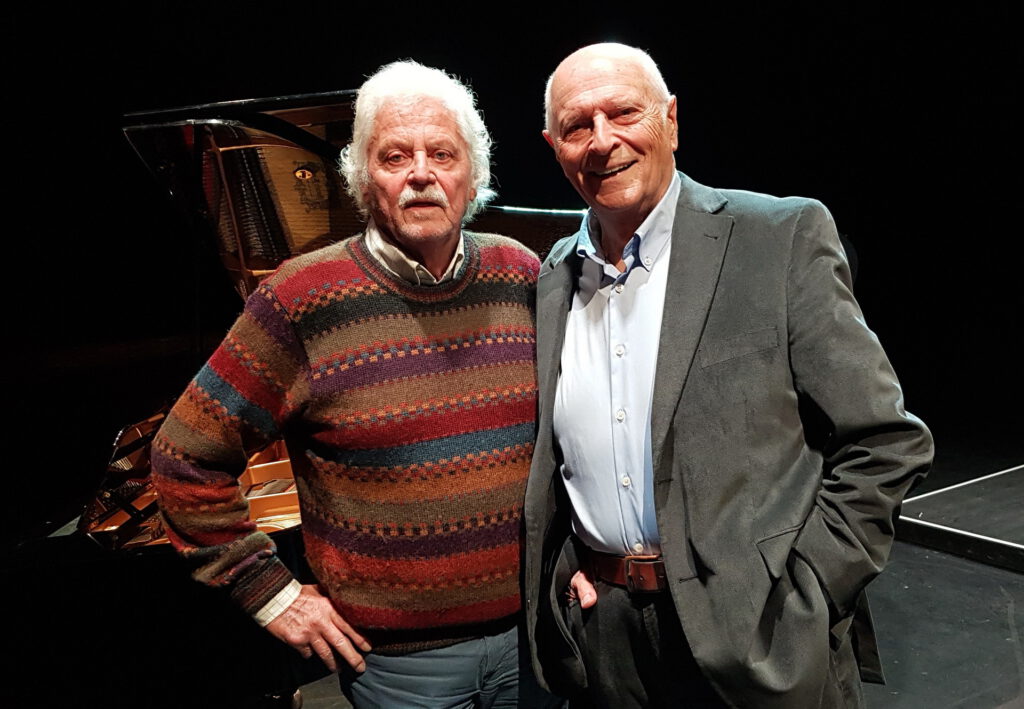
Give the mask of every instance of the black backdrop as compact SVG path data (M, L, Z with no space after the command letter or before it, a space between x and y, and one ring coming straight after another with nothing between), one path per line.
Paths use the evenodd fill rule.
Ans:
M196 245L120 134L120 115L130 111L223 100L352 88L382 63L407 56L450 71L472 82L496 142L494 165L500 203L544 207L581 207L540 135L544 79L564 55L589 42L615 40L649 49L679 100L679 167L706 185L818 197L826 203L860 254L858 297L902 378L909 407L933 425L949 468L958 445L1020 463L1021 304L1018 270L1021 198L1019 117L1010 107L1021 98L1022 56L1017 11L975 3L949 14L908 10L757 8L730 3L721 9L647 9L640 4L477 4L474 10L382 4L353 12L347 3L120 3L106 9L23 7L9 11L7 173L20 189L8 205L8 373L7 470L9 516L3 539L27 537L74 516L77 504L98 483L115 432L178 393L200 361L194 356L169 356L166 343L176 335L223 331L241 306L209 250Z

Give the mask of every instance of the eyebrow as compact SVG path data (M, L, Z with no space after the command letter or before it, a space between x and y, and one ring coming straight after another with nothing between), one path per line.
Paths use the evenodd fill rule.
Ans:
M586 115L583 111L573 110L562 117L558 117L557 124L560 128L563 128L583 120Z
M465 150L460 147L460 141L451 137L446 136L426 141L425 150L438 149L444 149L455 155L459 155L468 150L468 145ZM375 152L376 155L381 156L392 150L397 149L403 150L408 149L414 141L399 137L392 137L379 140Z

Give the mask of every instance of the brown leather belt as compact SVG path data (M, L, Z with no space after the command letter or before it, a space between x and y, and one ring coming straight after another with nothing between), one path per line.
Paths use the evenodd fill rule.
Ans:
M668 586L667 576L663 559L659 556L620 556L602 553L584 547L588 564L594 576L608 583L625 587L631 592L657 592L665 590Z

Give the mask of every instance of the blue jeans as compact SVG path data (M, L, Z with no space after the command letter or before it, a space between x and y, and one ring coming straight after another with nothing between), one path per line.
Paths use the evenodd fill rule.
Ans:
M383 656L372 652L366 655L366 671L360 674L344 670L340 677L342 691L356 709L403 709L417 707L429 709L514 709L518 704L519 682L519 660L517 630L513 628L499 634L466 641L451 646L395 656Z

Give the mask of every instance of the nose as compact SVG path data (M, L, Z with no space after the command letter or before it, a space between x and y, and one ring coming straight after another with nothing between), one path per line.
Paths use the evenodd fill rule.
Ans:
M411 168L408 177L409 184L421 186L429 184L433 182L435 178L429 166L425 151L418 151L414 153Z
M613 127L609 123L606 117L602 114L598 114L594 119L591 146L591 150L596 153L602 155L607 155L611 153L618 144L618 139Z

